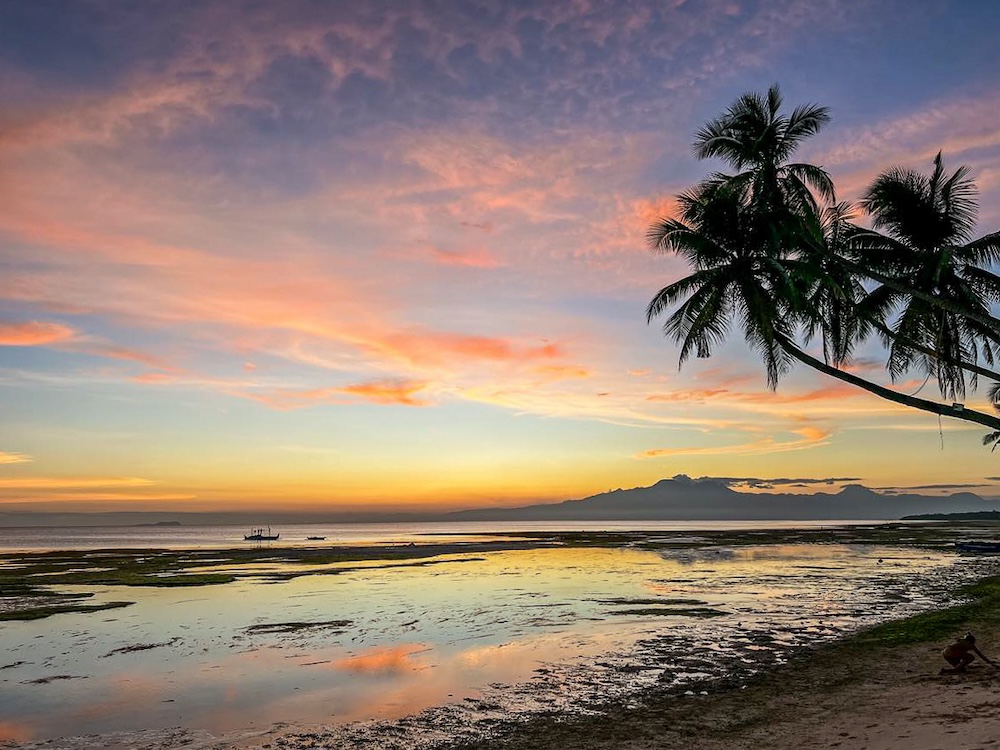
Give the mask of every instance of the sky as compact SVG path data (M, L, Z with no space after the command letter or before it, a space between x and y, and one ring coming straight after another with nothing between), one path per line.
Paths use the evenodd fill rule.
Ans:
M432 510L563 500L682 474L757 479L809 479L807 489L835 489L848 480L876 487L1000 493L1000 455L980 446L983 428L904 409L817 374L796 370L770 393L761 364L734 333L712 358L677 366L677 349L644 314L655 291L686 273L683 261L649 252L643 237L650 223L672 211L674 196L722 165L693 157L692 135L742 94L779 84L789 106L813 101L831 108L832 122L799 152L834 175L840 199L855 201L878 171L897 164L929 172L934 154L943 149L946 166L969 165L980 189L980 234L1000 228L1000 4L982 1L725 0L513 2L254 0L0 0L0 510ZM854 371L886 384L883 353L873 344L860 353ZM924 383L916 372L893 387L915 393ZM966 401L987 409L984 391Z

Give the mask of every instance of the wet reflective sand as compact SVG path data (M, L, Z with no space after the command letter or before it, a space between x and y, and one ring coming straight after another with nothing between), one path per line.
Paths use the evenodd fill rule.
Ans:
M218 732L279 722L333 724L365 719L394 719L437 707L461 716L557 709L579 710L654 683L680 685L705 675L746 674L783 659L790 648L835 636L861 625L941 605L959 580L980 575L982 563L950 554L877 546L800 544L649 551L595 547L516 550L435 558L432 565L402 567L372 564L335 575L312 575L278 583L244 579L231 584L178 589L131 588L125 597L137 602L130 608L0 624L0 739L24 740L113 731L177 726ZM96 601L123 599L120 587L100 589Z

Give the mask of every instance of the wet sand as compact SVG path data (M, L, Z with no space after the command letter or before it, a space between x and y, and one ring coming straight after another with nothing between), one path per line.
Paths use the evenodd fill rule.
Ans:
M591 750L796 750L800 748L837 748L841 750L987 750L1000 746L997 729L1000 718L1000 671L978 663L963 675L940 675L940 644L917 644L903 647L859 649L848 643L821 648L740 687L715 685L708 695L655 695L640 706L611 708L599 716L571 718L545 717L502 731L502 737L457 743L448 740L449 727L443 727L439 737L427 736L415 743L403 724L396 733L381 736L380 745L388 750L419 747L424 750L540 750L550 748ZM4 747L86 750L135 748L221 750L348 750L374 726L358 725L353 734L322 727L279 726L267 731L234 732L223 736L184 730L134 732L22 744L0 743ZM981 643L1000 644L1000 628L985 628L978 623Z
M803 748L837 748L841 750L981 750L1000 746L997 730L1000 716L1000 671L979 662L961 675L939 675L941 643L922 643L903 647L858 649L849 642L819 649L752 681L744 687L735 686L707 695L654 697L639 709L613 709L602 717L564 722L543 722L498 741L448 746L450 750L524 750L528 748L576 748L583 750L796 750ZM1000 644L1000 628L976 623L981 643Z

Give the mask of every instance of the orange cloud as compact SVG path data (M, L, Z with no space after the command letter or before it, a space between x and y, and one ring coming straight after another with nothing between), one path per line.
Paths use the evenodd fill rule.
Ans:
M376 381L352 385L339 389L343 393L353 395L372 402L382 404L396 404L412 406L420 406L426 404L413 396L426 388L427 383L400 381Z
M522 346L506 338L469 335L444 332L413 331L400 333L390 333L374 345L379 345L400 358L416 363L439 363L454 355L468 358L498 361L527 361L558 358L564 354L558 344L545 344L538 346Z
M678 218L679 205L677 199L672 196L663 196L652 199L638 199L631 204L631 214L634 218L637 230L641 230L643 234L656 222L665 218Z
M802 427L792 430L793 433L800 435L807 440L818 442L824 440L830 436L831 434L830 430L811 425L807 425Z
M0 451L0 465L5 464L14 464L31 462L32 458L26 454L15 452L10 452Z
M637 454L634 458L643 459L679 456L756 455L803 450L824 446L828 444L827 438L832 434L827 430L809 426L791 431L802 436L802 440L778 441L770 437L742 444L693 448L664 448L647 450Z
M174 374L162 372L148 372L131 377L130 380L134 382L146 384L157 384L170 382L174 382L178 380L178 376Z
M664 393L656 393L645 397L648 402L675 402L694 401L698 402L714 399L751 404L782 405L827 401L834 401L867 395L863 390L847 384L835 383L805 392L795 393L765 391L761 392L739 392L724 388L712 388L681 390Z
M72 328L61 324L55 323L33 321L24 323L8 323L0 322L0 346L43 346L71 339L75 334Z
M700 401L731 393L728 389L721 388L714 389L695 389L665 393L652 394L646 397L646 401L659 402Z
M292 410L322 403L347 403L345 396L354 397L377 404L386 405L426 406L428 402L415 397L416 394L426 389L428 384L423 382L400 380L381 380L338 387L332 387L302 390L282 389L267 393L263 393L238 389L228 389L228 393L256 401L278 410Z
M583 367L568 365L543 365L535 367L534 371L547 378L558 379L580 379L592 377L592 372Z

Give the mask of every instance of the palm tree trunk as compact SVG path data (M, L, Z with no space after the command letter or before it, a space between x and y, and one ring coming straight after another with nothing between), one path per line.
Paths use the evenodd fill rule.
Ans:
M1000 430L1000 417L978 412L960 405L948 405L900 393L891 389L881 386L829 365L824 362L809 355L800 349L789 339L781 334L774 332L775 340L786 353L798 361L820 372L863 389L880 397L898 404L943 416L950 417L982 425L994 430Z

